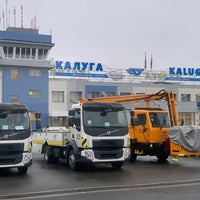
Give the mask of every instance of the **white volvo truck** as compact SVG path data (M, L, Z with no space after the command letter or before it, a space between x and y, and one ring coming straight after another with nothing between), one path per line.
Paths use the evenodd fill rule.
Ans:
M80 103L72 105L72 108L69 112L68 125L68 129L62 128L56 130L52 128L39 132L33 132L32 139L33 151L43 153L47 163L57 162L61 159L66 159L68 165L71 170L77 170L81 164L88 163L111 163L113 168L121 168L124 162L130 155L128 125L126 114L124 106L118 103L94 102L80 102Z
M19 174L24 174L27 172L28 168L32 163L31 142L31 129L28 109L25 105L15 104L0 104L0 168L18 168Z

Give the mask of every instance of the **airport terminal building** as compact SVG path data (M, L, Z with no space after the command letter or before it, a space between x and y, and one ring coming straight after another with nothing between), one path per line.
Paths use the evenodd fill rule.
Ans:
M180 119L184 119L185 125L200 125L200 68L192 68L170 67L163 71L149 70L141 68L129 67L121 69L114 69L105 65L91 61L86 62L84 61L71 62L68 60L53 60L48 57L50 50L54 46L51 35L47 35L39 34L38 30L34 29L16 28L9 27L6 31L0 31L0 102L6 103L19 103L26 104L31 112L41 113L42 127L51 126L64 126L66 122L66 117L72 104L77 102L81 98L87 98L103 96L151 93L155 93L161 90L172 90L176 95L177 108ZM131 109L131 105L127 105L127 108Z

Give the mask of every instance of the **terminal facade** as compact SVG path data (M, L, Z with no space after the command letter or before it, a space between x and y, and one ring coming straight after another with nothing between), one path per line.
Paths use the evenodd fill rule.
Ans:
M163 89L167 91L169 90L174 92L176 96L177 107L179 120L184 120L185 125L200 125L200 90L199 86L200 80L200 69L196 68L189 68L173 67L169 66L169 69L162 71L149 70L140 68L128 67L124 69L113 69L100 63L96 63L92 61L84 62L77 61L72 63L67 60L51 60L48 55L51 49L54 45L52 42L52 35L47 35L39 34L38 30L34 29L16 28L9 28L5 31L0 31L0 70L1 74L0 81L0 102L7 103L19 103L26 104L31 112L36 113L41 113L42 127L53 126L65 126L68 112L72 104L77 102L81 98L87 98L103 96L136 94L149 93L155 93ZM132 105L126 105L128 109L131 109ZM35 128L33 123L33 129Z

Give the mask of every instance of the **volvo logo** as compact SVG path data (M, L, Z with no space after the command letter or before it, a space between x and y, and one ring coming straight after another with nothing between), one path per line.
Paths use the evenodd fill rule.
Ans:
M6 134L2 137L6 140L7 140L9 136L10 135Z

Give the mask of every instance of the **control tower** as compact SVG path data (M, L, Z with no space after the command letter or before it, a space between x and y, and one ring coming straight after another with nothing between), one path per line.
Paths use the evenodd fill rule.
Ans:
M48 60L48 55L51 49L54 45L52 42L52 35L47 35L39 34L38 29L18 28L13 27L9 27L4 31L0 31L0 102L5 103L19 103L26 104L29 108L31 112L37 112L41 113L42 128L44 124L48 124L48 101L49 97L48 76L49 69L53 68L53 64Z

